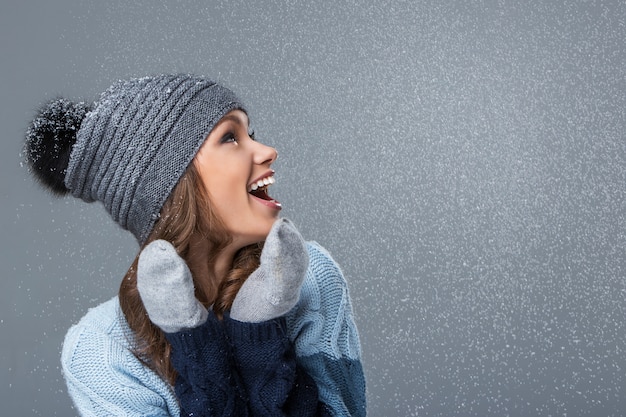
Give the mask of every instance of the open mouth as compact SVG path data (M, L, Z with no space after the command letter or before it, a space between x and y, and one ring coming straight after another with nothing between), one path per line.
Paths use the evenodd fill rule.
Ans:
M260 200L267 206L277 209L281 209L281 204L270 196L267 192L269 186L275 183L275 179L272 172L266 176L257 180L251 184L248 188L248 193Z

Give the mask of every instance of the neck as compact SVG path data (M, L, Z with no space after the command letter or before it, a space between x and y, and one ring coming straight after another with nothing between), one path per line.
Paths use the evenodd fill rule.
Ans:
M232 267L233 260L238 248L231 243L217 253L211 265L207 264L207 257L209 254L209 242L199 234L195 234L192 238L189 246L188 261L192 262L195 267L194 272L199 274L198 277L205 277L214 281L211 287L216 289L226 276Z
M222 282L225 278L232 266L233 260L238 248L232 247L232 245L229 245L218 254L215 260L214 268L214 272L215 276L218 280L218 282Z

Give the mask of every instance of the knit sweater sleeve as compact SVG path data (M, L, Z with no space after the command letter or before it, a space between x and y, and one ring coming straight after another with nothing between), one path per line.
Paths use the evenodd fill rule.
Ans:
M327 251L313 241L308 246L310 264L298 304L289 313L286 318L289 337L294 343L298 362L315 381L318 387L320 400L331 416L366 416L365 382L361 360L361 349L346 281L339 267Z
M136 358L130 349L123 331L110 315L102 314L103 309L97 308L99 316L91 312L79 323L71 328L66 335L61 358L62 368L69 393L79 414L83 416L178 416L178 408L174 394L169 386Z

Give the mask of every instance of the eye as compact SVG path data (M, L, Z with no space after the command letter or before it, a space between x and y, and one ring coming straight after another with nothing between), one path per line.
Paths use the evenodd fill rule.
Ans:
M220 139L220 143L224 144L227 143L236 143L237 141L237 140L233 132L228 132Z
M255 131L253 130L254 129L250 130L248 134L251 139L255 141L256 141L255 135Z

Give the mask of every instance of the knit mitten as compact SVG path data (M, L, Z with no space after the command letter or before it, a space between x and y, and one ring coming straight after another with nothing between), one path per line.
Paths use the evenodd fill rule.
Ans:
M185 262L177 253L175 249L169 242L162 240L155 240L145 247L140 254L138 262L137 277L137 286L143 303L151 321L162 330L167 333L174 333L184 329L194 328L206 322L208 313L205 307L194 296L194 286L191 273Z
M231 318L244 322L260 322L273 319L283 315L293 308L299 299L300 289L305 277L308 266L308 255L304 240L293 224L288 219L278 219L274 224L267 237L261 255L259 268L252 273L244 283L235 297L230 313Z

